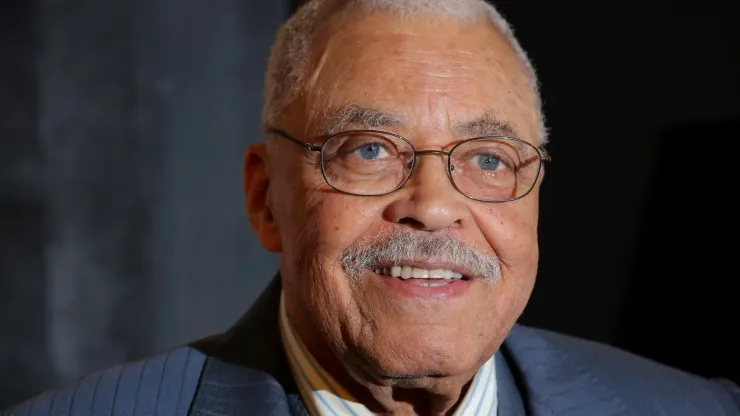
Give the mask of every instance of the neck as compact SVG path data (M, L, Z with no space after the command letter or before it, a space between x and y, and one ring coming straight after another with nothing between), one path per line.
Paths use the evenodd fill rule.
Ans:
M364 364L358 357L338 358L323 343L311 342L306 346L322 367L359 402L376 414L391 415L450 415L458 406L466 394L475 372L447 377L423 377L402 380L389 378L382 375L368 373L361 370L372 366Z
M367 403L373 403L373 407L367 407L377 414L402 415L449 415L458 408L460 403L465 395L470 384L472 376L466 380L434 380L434 384L422 381L420 382L414 381L411 387L395 385L381 385L373 381L352 379L362 397Z

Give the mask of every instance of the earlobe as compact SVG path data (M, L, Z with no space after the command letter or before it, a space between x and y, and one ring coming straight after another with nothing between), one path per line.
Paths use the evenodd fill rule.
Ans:
M253 143L247 148L244 158L244 190L246 198L246 208L250 224L260 240L264 248L273 252L282 252L282 244L278 224L272 209L272 203L270 195L270 185L267 167L267 153L265 143Z

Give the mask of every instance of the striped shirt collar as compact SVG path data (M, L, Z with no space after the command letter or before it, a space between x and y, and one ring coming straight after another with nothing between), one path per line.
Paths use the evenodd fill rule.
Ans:
M356 400L352 395L321 367L299 338L289 320L284 303L283 296L281 293L279 317L280 333L292 373L298 387L301 397L311 416L370 416L374 414ZM453 416L497 416L497 387L494 356L490 358L478 371L466 395Z

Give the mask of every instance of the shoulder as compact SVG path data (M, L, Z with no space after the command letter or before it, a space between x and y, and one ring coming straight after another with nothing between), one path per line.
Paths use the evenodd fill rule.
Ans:
M84 377L65 387L47 392L5 411L0 413L3 416L32 416L63 415L77 416L98 415L123 414L152 414L185 415L189 408L199 382L206 360L206 356L192 348L184 347L152 358L112 368Z
M263 410L274 415L290 414L290 408L301 405L295 396L287 395L282 385L271 375L263 371L228 362L192 347L186 346L152 358L111 368L85 377L60 389L49 391L5 411L0 411L0 416L51 416L144 415L162 415L185 416L192 413L238 414L242 408Z
M533 396L537 397L544 392L552 393L554 383L576 398L579 390L591 396L600 395L605 398L614 397L615 408L648 410L660 414L721 414L740 415L740 389L730 381L705 379L605 344L544 330L515 325L505 343L507 351Z

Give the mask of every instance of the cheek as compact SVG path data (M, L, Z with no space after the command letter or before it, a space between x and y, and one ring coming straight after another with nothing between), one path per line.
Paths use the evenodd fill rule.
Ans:
M476 214L476 219L485 239L494 251L500 257L504 273L512 273L518 276L522 274L527 275L536 269L538 257L537 232L537 205L533 194L522 200L507 203L496 206L485 206Z
M480 228L485 238L500 259L502 270L501 279L495 287L494 294L493 312L497 329L494 333L505 334L516 321L524 309L532 292L536 278L538 259L537 230L537 204L530 201L523 200L511 202L499 207L487 207L479 214Z
M380 228L382 208L368 199L354 196L349 196L327 191L320 197L323 203L317 204L318 208L309 213L310 219L315 225L315 229L322 246L332 255L336 255L359 238L370 235Z
M274 197L273 202L284 247L294 247L293 251L305 249L300 245L306 241L315 242L317 237L316 232L318 224L317 219L324 211L324 206L326 202L327 186L320 173L319 169L309 160L296 159L291 161L293 165L300 166L296 171L282 170L277 173L273 182Z
M307 204L301 215L304 220L299 235L293 242L294 264L299 265L295 274L302 277L304 290L300 296L308 296L306 306L308 310L318 311L323 328L333 328L328 332L339 334L339 324L354 326L359 325L351 317L358 316L356 299L353 295L352 283L345 275L340 263L340 257L343 250L359 238L372 235L381 229L382 209L368 199L340 194L334 191L323 190L307 194ZM286 270L292 266L285 264Z
M290 251L300 258L309 256L324 266L332 267L343 250L359 238L371 236L380 231L382 224L382 206L374 200L342 194L328 187L322 178L319 185L313 180L304 182L293 191L292 198L285 200L282 210L286 212L290 223L280 230L286 246L291 247Z
M334 260L344 249L370 230L378 216L374 214L372 207L363 203L364 199L359 197L340 194L333 191L331 192L324 192L319 196L321 203L316 205L317 209L312 210L309 221L313 222L318 241L323 250L321 255L325 259Z

